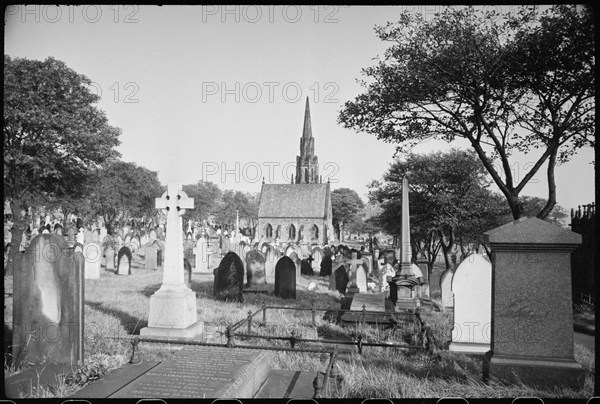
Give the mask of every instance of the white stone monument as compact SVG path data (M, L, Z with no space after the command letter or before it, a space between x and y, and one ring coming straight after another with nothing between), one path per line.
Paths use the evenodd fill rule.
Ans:
M491 287L492 273L492 265L484 256L477 254L471 254L462 261L453 277L451 287L454 294L454 327L452 333L452 341L449 347L450 351L478 354L484 354L490 350L491 328L491 301L492 291Z
M454 273L451 269L447 269L442 275L440 281L441 292L442 306L448 308L454 308L454 295L451 289L451 285Z
M83 247L83 253L85 261L84 268L85 279L99 279L100 275L102 254L102 249L100 244L96 242L92 242L90 243L86 243Z
M180 183L169 183L167 191L160 198L156 198L156 208L166 210L167 226L163 268L163 282L160 288L150 298L148 326L140 330L140 336L182 337L187 338L193 338L203 333L203 322L197 320L196 301L196 294L185 285L183 263L183 246L179 239L179 235L182 227L182 216L186 209L194 208L194 200L187 197Z

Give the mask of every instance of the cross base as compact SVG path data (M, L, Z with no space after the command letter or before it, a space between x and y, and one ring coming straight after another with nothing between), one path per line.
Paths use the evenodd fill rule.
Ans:
M150 329L162 329L169 331L169 335L175 336L176 330L184 330L197 323L196 300L196 294L191 290L186 288L181 290L170 290L161 288L150 297L150 304L148 326L140 331L140 335L157 335L155 334L149 334Z

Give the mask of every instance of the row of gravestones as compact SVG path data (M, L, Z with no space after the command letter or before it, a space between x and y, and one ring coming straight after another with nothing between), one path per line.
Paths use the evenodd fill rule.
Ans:
M232 251L228 251L221 261L218 268L214 269L214 279L213 294L216 299L224 301L243 302L244 278L244 265L239 255ZM274 295L286 299L296 299L296 287L297 267L290 257L284 256L277 260L274 270ZM267 284L267 278L265 271L265 257L260 250L250 250L246 256L247 270L247 287Z

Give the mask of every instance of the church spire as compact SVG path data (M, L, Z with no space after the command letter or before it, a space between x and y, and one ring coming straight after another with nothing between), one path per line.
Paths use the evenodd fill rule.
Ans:
M295 183L299 184L303 183L310 184L318 183L319 175L318 160L314 153L314 139L312 135L312 130L309 103L309 99L307 96L306 100L304 122L302 136L300 140L300 154L297 159Z
M308 95L306 99L305 109L304 122L302 138L312 138L312 134L311 121L309 103L309 99Z

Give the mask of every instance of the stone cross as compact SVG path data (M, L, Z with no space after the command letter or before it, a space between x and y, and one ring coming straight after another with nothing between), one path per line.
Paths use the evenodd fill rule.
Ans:
M357 257L357 253L356 252L352 252L352 259L346 262L349 264L350 277L351 279L351 285L354 286L356 285L356 272L358 268L358 266L363 264L363 263L362 259L358 259Z
M182 269L183 246L178 237L179 232L182 227L182 216L185 212L185 209L190 209L194 207L194 200L188 197L182 190L182 185L179 183L169 183L167 191L160 198L156 198L155 205L156 209L165 209L167 218L167 227L165 245L165 253L163 269L163 284L160 289L164 288L168 289L174 286L179 287L184 284L184 273Z

